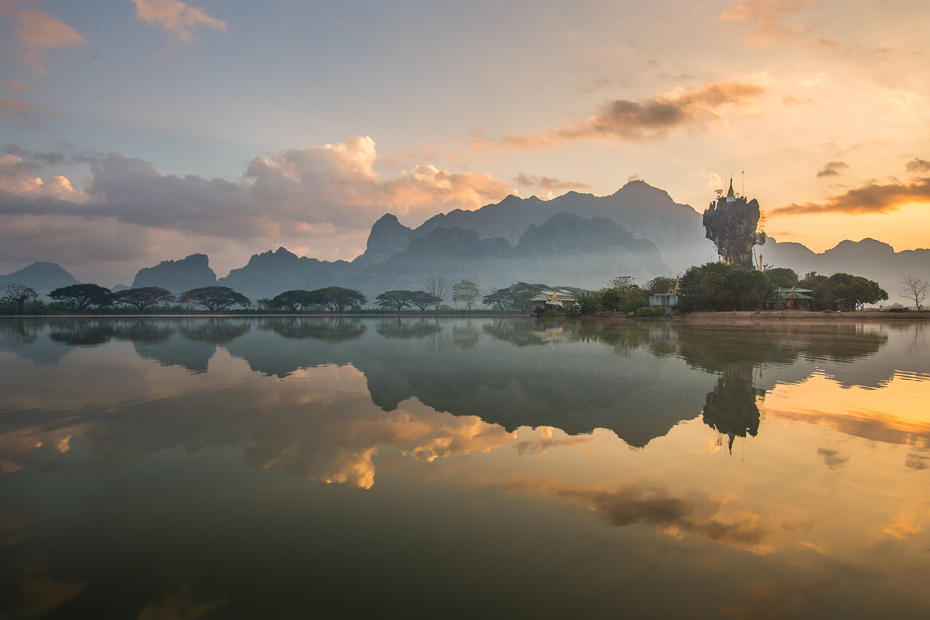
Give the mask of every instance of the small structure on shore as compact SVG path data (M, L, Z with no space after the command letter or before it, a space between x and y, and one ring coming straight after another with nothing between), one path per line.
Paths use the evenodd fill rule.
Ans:
M812 290L795 287L776 286L774 303L776 309L806 310L807 311L816 310L816 304Z
M680 290L680 282L676 279L675 286L671 288L665 293L656 293L649 296L649 306L655 308L660 308L664 309L666 313L671 313L675 307L679 306L681 301Z
M548 308L552 308L560 312L575 303L574 295L570 291L562 289L555 289L551 290L544 290L539 292L529 300L532 304L535 312L541 312Z

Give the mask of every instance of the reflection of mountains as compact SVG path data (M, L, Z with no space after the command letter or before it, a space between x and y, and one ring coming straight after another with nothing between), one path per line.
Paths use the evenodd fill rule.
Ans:
M350 364L365 374L372 400L384 411L392 411L412 396L436 410L461 416L474 415L512 431L521 426L554 426L574 435L600 428L610 429L632 446L642 447L680 422L703 414L706 423L726 435L743 436L757 432L759 415L754 397L766 383L802 381L817 367L829 367L842 383L844 373L874 386L888 379L895 369L849 362L876 355L888 341L888 331L844 324L805 326L772 324L706 328L666 322L549 324L531 319L459 320L395 317L371 320L315 317L254 318L49 321L45 328L53 342L74 346L91 346L111 340L129 340L141 357L203 373L218 345L247 362L253 371L284 378L301 368ZM4 329L4 342L21 352L36 346L34 324ZM608 345L592 348L590 341Z

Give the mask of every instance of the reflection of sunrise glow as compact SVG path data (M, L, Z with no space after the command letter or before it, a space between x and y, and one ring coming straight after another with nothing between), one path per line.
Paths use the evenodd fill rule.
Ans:
M930 412L925 405L930 399L930 383L905 379L897 375L879 390L859 387L844 388L823 374L816 374L798 384L780 384L767 396L761 408L767 419L804 422L821 425L837 431L873 440L930 448Z

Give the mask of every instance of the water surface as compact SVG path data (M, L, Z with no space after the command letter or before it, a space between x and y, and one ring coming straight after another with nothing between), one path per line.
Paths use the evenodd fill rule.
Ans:
M930 616L930 533L930 356L922 324L787 324L699 327L667 322L549 324L529 319L423 319L269 318L4 320L0 325L0 617L49 618L507 617L832 618Z

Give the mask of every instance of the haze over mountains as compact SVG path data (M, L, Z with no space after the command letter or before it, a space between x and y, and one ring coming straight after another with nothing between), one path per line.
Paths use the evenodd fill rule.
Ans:
M189 289L218 284L231 287L254 300L294 289L310 290L333 285L360 289L370 299L387 289L422 289L426 278L439 275L452 282L465 278L475 281L483 293L521 281L599 289L617 275L633 275L640 284L656 276L676 276L690 267L718 259L713 243L706 239L700 213L689 206L675 203L667 193L640 181L631 181L610 197L571 192L549 201L512 196L474 211L457 210L434 216L417 228L408 228L388 213L373 224L365 252L352 261L325 261L296 255L284 248L253 255L247 264L218 279L203 253L139 270L131 287L162 286L177 295ZM765 264L791 268L801 274L811 271L828 274L841 271L865 276L880 283L894 300L900 291L899 282L904 275L930 276L930 249L895 252L891 246L874 240L846 241L819 255L800 244L770 241L755 248ZM38 263L0 279L0 283L17 282L27 284L43 293L78 281L57 265Z

